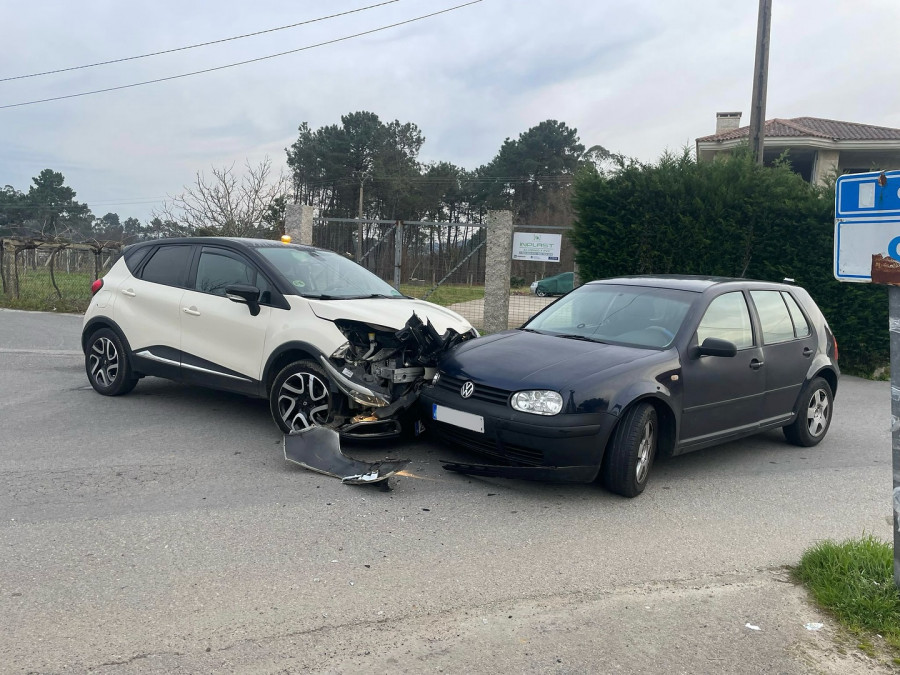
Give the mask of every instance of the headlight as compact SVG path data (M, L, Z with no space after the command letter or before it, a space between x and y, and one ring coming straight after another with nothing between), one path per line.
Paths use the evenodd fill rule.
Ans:
M563 402L561 395L555 391L543 390L520 391L513 395L511 399L511 404L514 409L524 412L541 415L556 415L562 410Z

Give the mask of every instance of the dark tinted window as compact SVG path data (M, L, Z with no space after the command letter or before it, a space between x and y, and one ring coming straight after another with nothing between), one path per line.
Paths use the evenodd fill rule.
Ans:
M762 328L764 344L771 344L794 339L794 325L781 294L777 291L751 291L751 296L758 312Z
M195 289L201 292L224 296L226 287L233 285L247 285L259 287L261 293L261 301L266 302L270 297L270 286L262 275L258 274L256 269L244 261L234 257L205 249L201 254L198 266Z
M124 255L126 265L133 274L147 255L152 249L147 246L136 248L125 252Z
M141 277L146 281L173 286L183 286L191 250L190 246L181 245L177 246L162 246L156 251L144 267Z

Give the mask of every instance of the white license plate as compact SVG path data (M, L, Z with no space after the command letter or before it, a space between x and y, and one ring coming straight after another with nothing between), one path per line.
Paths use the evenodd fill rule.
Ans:
M484 421L482 416L477 415L441 406L437 404L433 404L433 419L442 422L484 434Z

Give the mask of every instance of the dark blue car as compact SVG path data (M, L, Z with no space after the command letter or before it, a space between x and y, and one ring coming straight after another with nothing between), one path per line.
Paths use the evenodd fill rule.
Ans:
M464 343L443 357L436 379L422 391L423 413L438 436L495 459L492 464L447 463L444 468L474 475L589 482L600 476L609 490L632 498L643 491L656 454L677 455L781 426L789 442L803 446L817 445L828 432L839 376L837 344L822 314L806 291L794 285L723 278L675 276L622 277L588 283L541 311L520 329L506 331Z

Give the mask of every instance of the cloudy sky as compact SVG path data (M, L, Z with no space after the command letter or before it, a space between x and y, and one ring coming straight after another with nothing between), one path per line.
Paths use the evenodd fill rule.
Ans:
M110 211L147 221L153 208L192 181L196 172L269 158L280 168L300 122L316 127L339 122L343 113L363 110L418 125L426 138L421 160L445 160L472 169L492 159L502 142L547 119L558 119L577 129L582 141L651 162L667 149L677 150L714 131L716 111L742 111L749 122L758 1L747 0L484 0L425 19L411 20L460 5L468 0L399 0L343 16L204 47L36 77L19 77L174 49L299 23L378 4L384 0L177 0L4 0L0 9L0 80L0 93L0 183L25 191L42 168L57 170L98 217ZM896 0L773 0L767 118L813 116L900 128L900 64L896 47L900 26L900 3ZM159 83L27 105L18 104L162 79L290 51L294 53Z

